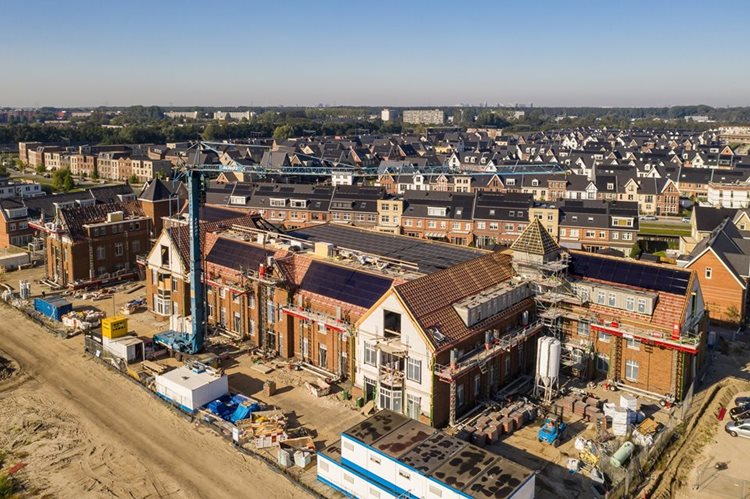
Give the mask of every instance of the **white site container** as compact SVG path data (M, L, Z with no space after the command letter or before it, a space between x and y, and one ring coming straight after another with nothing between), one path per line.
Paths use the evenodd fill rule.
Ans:
M179 405L184 410L193 411L214 400L228 393L228 379L226 375L217 376L206 371L198 372L192 370L187 367L181 367L155 377L156 392L162 397Z
M113 356L121 359L128 363L133 362L138 362L143 361L144 352L143 341L138 338L130 336L126 336L115 339L110 339L106 337L102 337L104 350Z

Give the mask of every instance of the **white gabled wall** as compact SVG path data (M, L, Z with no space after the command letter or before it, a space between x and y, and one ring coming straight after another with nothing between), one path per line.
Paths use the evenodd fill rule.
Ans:
M383 339L384 324L383 318L385 310L401 314L401 343L408 346L409 357L421 361L421 383L405 379L405 389L402 404L403 413L406 414L407 402L408 395L420 397L420 413L430 418L430 411L432 390L431 351L424 339L418 325L413 322L392 290L388 296L372 311L359 326L357 334L356 349L356 364L355 385L364 389L364 378L378 379L378 367L365 364L365 342L375 343L377 339Z
M166 245L169 249L169 265L166 269L175 276L183 276L187 282L189 276L183 266L182 261L177 248L167 233L169 229L165 229L160 235L148 255L147 259L147 263L149 270L154 269L162 269L161 260L161 246Z

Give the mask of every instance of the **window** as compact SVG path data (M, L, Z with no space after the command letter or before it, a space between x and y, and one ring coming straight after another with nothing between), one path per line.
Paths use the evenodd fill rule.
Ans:
M208 307L208 317L213 318L214 316L214 309L213 305L209 304Z
M626 309L629 311L633 311L634 309L634 298L632 297L627 297L626 300Z
M368 365L375 366L376 364L376 353L375 349L372 344L373 343L368 342L364 342L364 363Z
M418 419L421 411L421 398L417 396L409 394L407 397L407 416L413 419ZM410 477L406 477L407 479Z
M481 374L476 374L474 377L474 390L475 398L481 391Z
M305 208L306 206L306 201L304 200L290 200L290 206L294 208Z
M104 260L106 257L106 251L104 246L97 246L96 251L97 256L97 260Z
M255 335L256 325L255 320L251 319L249 322L249 328L248 333L250 336L254 336Z
M578 321L577 328L578 335L581 336L588 337L590 332L590 325L589 321L582 319Z
M627 360L626 363L626 367L625 376L627 380L632 381L638 381L639 362L632 360Z
M140 240L133 240L131 246L133 253L137 253L141 251L141 249Z
M124 252L124 246L122 242L116 242L114 248L115 252L115 256L123 256Z
M612 239L614 240L618 240L619 238L619 233L617 232L612 232Z
M439 216L443 217L446 216L447 208L441 207L428 207L428 216Z
M154 312L160 315L170 315L171 311L171 302L169 296L160 295L156 293L153 295L154 303Z
M601 342L607 343L610 342L610 336L609 334L602 331L599 331L598 334L598 340Z
M597 304L602 304L602 306L605 302L605 294L603 291L599 291L597 294Z
M220 311L220 324L222 327L226 327L226 310L225 308L221 308Z
M624 232L622 235L622 239L625 240L632 240L633 234L630 232Z
M601 354L597 354L596 361L596 367L597 371L605 373L609 372L609 359L607 355L599 353Z
M462 384L457 386L457 407L461 407L464 405L465 401L464 384L463 386Z
M604 231L599 231L599 238L603 239L606 238L606 232Z
M220 290L220 297L221 299L225 299L226 298L226 294L227 288L223 287L221 287Z
M232 330L235 332L241 332L241 316L239 312L234 312L233 319L233 326Z
M644 299L638 299L638 313L646 313L646 300Z
M407 360L407 371L406 376L408 380L413 381L417 383L421 383L421 361L410 357Z
M160 249L161 261L161 265L164 266L168 266L169 264L169 247L166 245L161 245Z
M596 234L596 232L592 230L586 230L585 235L586 238L595 238Z
M627 338L626 341L627 348L634 350L639 350L639 341L634 338Z
M706 267L705 270L705 278L707 279L711 279L712 277L712 268L710 267Z
M427 225L429 229L430 228L436 228L436 221L433 220L429 220Z
M284 207L286 203L285 204L285 199L274 198L270 198L270 206L273 207Z
M613 307L617 306L616 305L616 294L612 293L609 293L608 298L608 306Z
M408 480L410 480L411 476L410 474L404 471L400 470L398 472L399 477Z
M394 312L384 310L384 328L387 337L388 333L394 333L400 336L401 332L401 314Z

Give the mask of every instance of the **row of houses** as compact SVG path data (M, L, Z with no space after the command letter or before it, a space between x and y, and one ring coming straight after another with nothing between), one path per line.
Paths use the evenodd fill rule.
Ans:
M353 391L376 405L437 427L456 422L481 400L520 376L533 376L538 336L556 334L565 343L565 366L589 379L608 379L662 396L670 393L680 400L702 369L707 323L702 292L694 271L562 249L537 217L530 222L508 251L496 252L383 233L329 222L284 233L262 230L255 214L242 219L204 223L201 230L205 259L203 284L207 289L207 320L210 328L272 354L299 361L352 385ZM188 316L189 281L186 228L176 225L165 228L146 259L146 287L150 311L166 324L171 316Z
M228 183L221 179L210 185L206 192L206 202L211 205L257 212L269 221L287 229L291 229L329 222L367 228L383 232L480 247L490 247L497 244L511 244L533 218L540 219L553 237L567 247L596 251L603 248L630 249L636 240L639 227L639 204L635 201L592 199L566 199L555 202L536 201L531 193L482 191L466 192L411 190L401 195L390 195L384 187L324 186L285 184L252 184L237 182Z

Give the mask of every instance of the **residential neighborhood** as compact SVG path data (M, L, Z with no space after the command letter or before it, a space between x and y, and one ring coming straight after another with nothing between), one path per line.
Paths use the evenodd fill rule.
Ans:
M286 2L91 3L27 0L2 6L0 102L0 499L57 498L580 499L747 498L750 478L745 468L750 434L750 113L746 34L750 3L722 0L703 6L629 0L623 3L417 2L290 5Z

